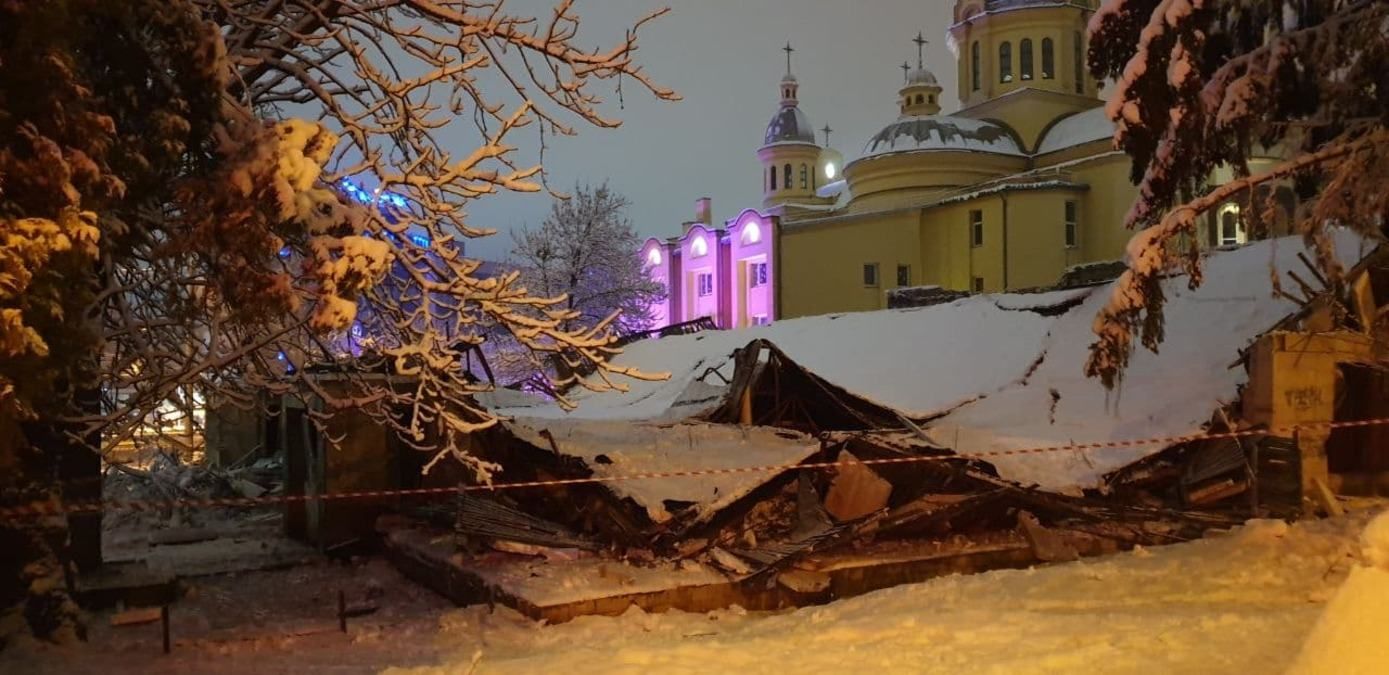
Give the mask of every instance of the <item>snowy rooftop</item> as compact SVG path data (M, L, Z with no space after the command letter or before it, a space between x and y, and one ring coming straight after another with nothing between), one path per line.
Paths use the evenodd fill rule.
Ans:
M1083 373L1095 314L1111 293L1112 285L1040 294L979 295L931 307L813 317L777 322L770 326L668 338L629 345L616 362L650 372L670 372L669 381L631 383L631 392L579 396L580 408L570 415L551 405L499 410L505 415L600 420L679 420L717 405L725 387L722 377L705 374L712 369L726 379L733 374L732 352L756 338L769 339L800 365L851 393L919 419L932 418L926 428L939 444L965 454L1029 447L1186 434L1201 429L1219 403L1233 400L1246 373L1230 365L1251 342L1297 308L1270 292L1269 263L1281 270L1293 269L1303 242L1295 237L1257 243L1209 256L1204 285L1190 292L1181 276L1167 281L1167 337L1159 353L1135 352L1120 389L1110 393ZM1059 452L999 458L992 462L1006 479L1064 492L1097 485L1103 475L1162 448L1146 447L1082 453ZM1348 233L1337 240L1343 262L1358 260L1369 246ZM1062 313L1031 311L1037 308L1063 308L1067 303L1079 303Z
M1111 139L1115 131L1115 125L1106 115L1104 107L1100 106L1062 119L1049 130L1039 145L1037 153L1044 154L1100 140Z
M1010 133L999 125L984 121L946 115L903 117L888 125L869 140L863 151L862 158L867 158L901 152L932 150L976 151L1020 156L1024 154Z

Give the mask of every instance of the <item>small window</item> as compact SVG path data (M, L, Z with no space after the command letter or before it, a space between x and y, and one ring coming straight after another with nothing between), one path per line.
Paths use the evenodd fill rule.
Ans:
M915 96L915 103L916 105L920 105L924 103L924 99L923 95L919 94Z
M879 267L877 263L867 263L863 265L863 282L865 287L877 287L879 284Z
M929 94L928 100L929 98L929 103L933 105L936 103L936 98L934 94L930 95Z
M972 210L970 213L970 219L971 245L974 247L979 247L983 245L984 241L984 223L982 210Z
M698 275L698 295L702 297L713 295L713 277L712 273L702 273Z
M1083 38L1082 32L1076 31L1073 37L1073 51L1075 87L1075 93L1080 94L1084 94L1085 82L1085 75L1084 71L1085 61Z
M1078 213L1077 202L1073 201L1066 201L1064 211L1065 220L1064 223L1064 231L1065 247L1070 248L1078 247L1078 221L1077 217Z
M767 262L751 263L749 269L749 285L754 288L767 284Z
M1033 43L1031 39L1023 39L1020 43L1019 63L1020 69L1020 76L1022 80L1033 80Z
M788 190L793 188L792 165L788 163L783 166L783 187Z
M1012 61L1012 48L1010 42L1003 42L999 48L999 74L1000 82L1005 83L1013 82Z
M974 277L973 280L972 288L974 292L979 293L984 292L985 284L983 277Z
M1220 215L1220 228L1218 242L1221 247L1243 245L1247 240L1245 228L1241 220L1238 206L1231 204L1222 209Z
M770 169L770 191L776 191L778 187L777 174L777 167L773 165Z
M910 287L912 283L911 280L911 267L908 265L897 265L897 287Z
M768 315L756 315L752 317L752 325L757 326L764 326L769 325L770 321Z
M1054 44L1052 38L1043 38L1041 45L1042 70L1041 75L1043 79L1053 79L1055 75L1055 65Z
M976 41L972 44L971 51L971 71L972 91L978 91L981 87L981 48L980 43Z
M808 165L802 164L800 167L800 185L801 189L809 189L809 170Z

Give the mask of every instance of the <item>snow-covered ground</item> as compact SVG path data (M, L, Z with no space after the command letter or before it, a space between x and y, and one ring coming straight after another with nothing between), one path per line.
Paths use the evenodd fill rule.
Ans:
M1297 660L1305 642L1310 643L1299 667L1311 672L1366 673L1389 672L1383 617L1389 606L1389 571L1375 565L1389 566L1389 513L1379 518L1373 551L1362 539L1368 512L1340 519L1287 525L1279 521L1261 521L1197 542L1036 569L948 577L921 584L894 588L829 605L770 615L729 610L707 614L647 614L635 609L620 618L583 618L561 626L539 627L506 610L467 609L445 615L436 648L456 651L457 657L439 666L397 672L422 674L467 672L488 673L794 673L798 675L872 671L880 673L1282 673ZM1336 636L1359 636L1357 654ZM1355 589L1336 595L1349 574Z

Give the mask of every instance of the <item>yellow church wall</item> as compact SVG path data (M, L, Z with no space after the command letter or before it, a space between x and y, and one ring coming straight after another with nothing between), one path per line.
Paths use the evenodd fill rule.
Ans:
M763 167L762 174L762 184L764 196L764 208L790 201L807 202L815 202L816 175L820 162L821 149L816 145L797 143L784 143L765 146L759 150L758 155ZM792 168L792 180L790 189L785 188L785 177L784 168L789 164ZM770 189L771 169L776 166L777 181L776 190ZM801 180L801 171L805 171L806 181L803 188Z
M1065 247L1064 204L1068 199L1083 203L1084 193L1072 189L1014 191L926 209L922 215L922 259L927 267L920 283L937 285L956 290L973 290L975 277L983 279L983 290L990 292L1054 285L1067 267L1081 261L1080 249ZM984 237L982 245L973 247L970 235L971 214L977 210L983 215ZM1005 204L1006 208L1007 266L1005 275Z
M919 255L921 248L917 212L902 211L895 213L830 224L783 228L781 232L781 262L778 280L781 296L780 317L789 318L834 312L875 310L886 307L886 291L896 287L897 265L910 265L915 286L923 268ZM877 287L868 287L863 284L863 266L867 263L877 263L879 271Z
M1000 12L978 17L958 25L951 31L959 46L958 66L959 99L966 108L985 102L1021 88L1030 87L1076 95L1074 47L1078 33L1082 41L1082 59L1087 48L1084 39L1088 15L1070 7L1040 7L1022 11ZM1054 43L1055 69L1052 79L1042 77L1042 39L1050 38ZM1033 42L1033 79L1022 80L1020 43L1025 38ZM1000 46L1006 42L1011 44L1012 79L1004 82L1000 76ZM971 66L973 44L977 41L980 45L981 67L980 88L974 91ZM1094 97L1097 91L1096 82L1086 72L1082 72L1082 95Z
M1025 169L1027 159L1020 157L973 152L936 151L893 154L857 160L849 164L844 171L854 198L855 209L863 210L893 208L900 205L905 192L915 193L915 197L927 196L948 189L971 185L1017 172Z
M1130 159L1126 155L1108 154L1091 161L1072 166L1069 170L1073 181L1089 185L1089 190L1080 198L1079 227L1079 247L1082 255L1074 263L1106 261L1122 259L1127 244L1133 233L1124 226L1125 218L1138 193L1136 188L1129 180Z

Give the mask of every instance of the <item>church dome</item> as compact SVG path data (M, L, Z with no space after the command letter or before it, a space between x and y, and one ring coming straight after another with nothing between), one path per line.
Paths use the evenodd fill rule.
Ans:
M924 151L971 151L1020 156L1024 154L1012 134L1004 127L990 122L961 117L932 115L928 116L907 116L898 119L870 138L863 151L862 159L897 153Z
M808 118L796 105L783 104L774 116L768 125L765 136L764 145L789 142L815 144L815 131Z
M911 70L907 75L907 86L920 85L938 85L937 79L931 71L925 68L917 68Z

